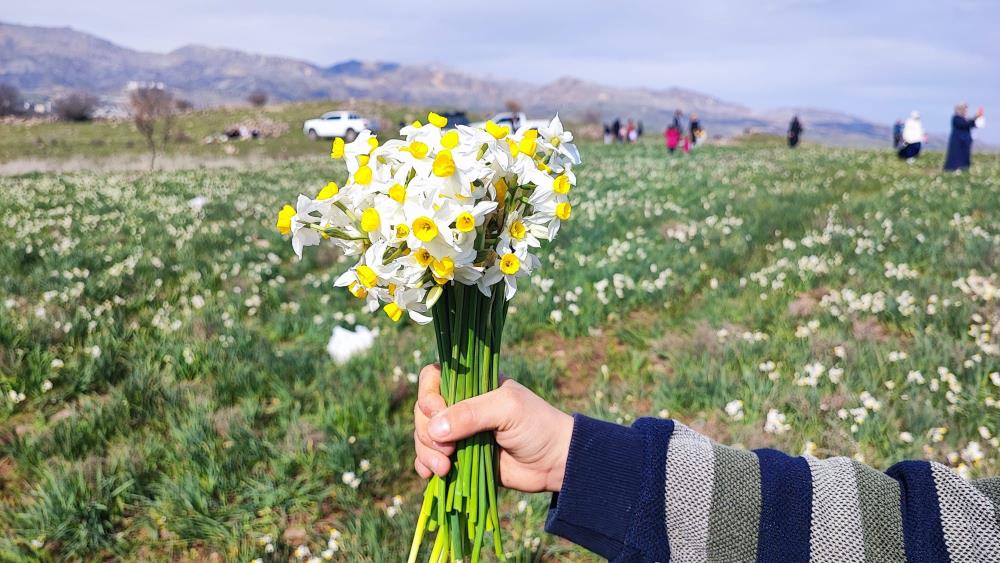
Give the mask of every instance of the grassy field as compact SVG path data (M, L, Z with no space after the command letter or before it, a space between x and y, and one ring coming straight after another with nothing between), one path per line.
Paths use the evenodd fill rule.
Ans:
M310 141L302 132L302 122L332 109L351 108L379 122L386 131L392 131L399 121L420 118L427 112L389 104L373 102L341 102L325 101L276 104L254 109L247 106L184 112L175 116L169 141L163 145L159 158L167 160L182 157L195 163L220 158L250 160L258 159L279 160L322 154L321 143ZM144 139L129 120L104 120L86 123L35 120L0 124L0 164L12 161L58 161L68 159L87 159L92 165L94 161L114 160L119 165L128 159L148 163L148 148ZM206 137L220 135L225 129L246 121L271 122L287 126L287 132L277 138L205 144Z
M341 174L334 163L316 159L239 169L22 176L0 179L6 200L0 242L0 560L292 560L299 544L318 555L334 537L339 561L398 561L408 544L422 489L412 470L411 422L415 374L433 355L431 329L365 316L354 299L331 285L343 265L334 253L308 253L301 263L273 229L275 211L298 191L312 193ZM585 144L573 219L543 257L543 269L512 303L503 370L563 407L628 424L638 416L672 416L726 443L854 457L883 468L900 459L933 457L970 476L1000 473L1000 349L1000 277L1000 156L977 156L973 174L940 174L941 155L931 154L910 167L887 153L808 147L795 151L762 143L700 149L690 156L669 158L653 143L628 147ZM587 554L541 533L548 497L505 493L506 548L519 560L591 560ZM334 325L377 329L375 347L337 367L324 350ZM325 146L303 142L303 151L325 152Z

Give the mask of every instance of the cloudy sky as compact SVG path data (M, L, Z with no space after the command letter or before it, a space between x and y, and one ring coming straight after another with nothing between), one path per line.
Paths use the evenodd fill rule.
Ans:
M163 0L154 3L129 0L48 0L44 2L7 2L0 19L14 23L74 27L135 49L163 52L192 43L289 56L324 64L353 59L439 64L487 76L543 82L567 75L623 86L686 87L759 109L800 106L836 109L886 123L919 109L929 130L945 132L952 106L961 99L995 114L981 138L1000 144L1000 0L706 0L532 1L467 2L456 0L425 2L378 0L362 3L298 0Z

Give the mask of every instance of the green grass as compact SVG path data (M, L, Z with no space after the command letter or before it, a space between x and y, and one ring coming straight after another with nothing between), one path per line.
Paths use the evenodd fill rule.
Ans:
M276 160L321 154L324 143L310 141L302 132L302 122L332 109L351 108L362 112L368 117L384 122L386 132L390 131L402 120L425 119L426 111L375 102L356 103L326 101L276 104L260 108L244 107L218 108L180 113L175 118L171 138L163 147L161 157L189 157L203 159L236 158L251 160L263 158ZM48 121L26 121L0 124L0 163L16 160L111 159L148 158L148 150L145 140L129 120L100 120L87 123ZM221 134L227 128L244 121L262 119L288 124L288 131L280 137L223 143L204 144L205 137Z
M303 536L315 554L325 547L330 528L340 530L338 561L397 561L407 549L421 490L411 464L412 375L433 358L431 329L366 316L349 294L331 285L345 265L331 252L310 252L301 263L273 228L276 209L300 190L311 194L343 172L329 160L309 159L252 168L143 173L33 174L0 180L7 201L0 239L0 560L205 560L214 553L226 560L286 561ZM970 328L1000 324L995 300L964 293L955 280L996 272L1000 255L1000 157L977 155L974 174L941 175L940 155L930 154L911 167L887 153L806 147L793 151L763 143L699 149L689 156L667 157L657 143L626 147L584 144L573 218L543 256L543 267L515 298L506 333L504 371L563 407L627 423L640 416L668 414L727 443L778 447L797 453L810 442L817 455L855 455L880 468L905 457L932 457L974 476L997 472L1000 413L992 402L1000 393L988 374L1000 371L997 351L970 335ZM584 552L542 534L547 497L504 494L507 548L520 558L591 560ZM334 365L324 350L333 325L378 327L376 347L342 366ZM770 409L785 417L786 430L764 431ZM908 264L900 280L886 275L887 262ZM807 364L824 367L814 386L806 383ZM327 148L303 140L298 152L324 154ZM743 418L728 415L725 406L743 400ZM346 471L361 477L357 490L341 480ZM209 199L200 212L187 202L198 195ZM395 495L402 496L402 511L389 517ZM760 367L767 361L776 365L773 381ZM982 446L983 459L973 459L970 441ZM921 372L924 384L906 378L911 369ZM829 376L831 368L844 370L836 383Z

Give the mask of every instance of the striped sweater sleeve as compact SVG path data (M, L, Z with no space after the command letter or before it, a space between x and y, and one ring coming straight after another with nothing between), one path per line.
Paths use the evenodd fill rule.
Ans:
M1000 562L1000 478L968 482L941 464L924 461L900 462L884 473L847 458L793 457L771 449L748 451L719 445L678 422L641 418L631 429L577 415L562 489L553 499L546 528L613 561L746 562L938 562Z

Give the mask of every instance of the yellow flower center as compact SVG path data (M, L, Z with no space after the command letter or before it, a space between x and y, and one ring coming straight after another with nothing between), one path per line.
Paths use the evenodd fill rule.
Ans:
M513 238L520 240L524 239L526 234L526 230L525 226L521 220L516 220L512 222L509 231Z
M520 262L517 256L511 253L509 253L500 258L500 268L503 273L509 275L517 273L520 267Z
M329 199L338 194L339 193L339 189L338 185L334 182L330 182L318 193L316 200L322 200Z
M439 278L450 278L454 272L454 262L452 258L448 257L445 257L440 260L433 260L431 267L433 275Z
M518 146L520 151L530 156L534 155L536 151L536 142L538 134L537 130L530 130L525 133Z
M399 203L403 203L406 197L406 189L403 185L396 183L389 189L388 193L389 197Z
M430 265L434 259L428 250L424 248L420 248L414 253L414 257L418 264L423 267L426 267Z
M282 235L286 235L290 234L292 217L296 214L296 209L286 203L279 212L276 224L277 229Z
M414 158L419 159L423 159L427 154L430 148L426 144L420 141L412 141L407 150L412 154Z
M410 231L409 227L405 223L401 223L396 225L395 232L397 239L405 239L409 235Z
M500 126L491 120L486 122L485 128L486 132L487 132L496 139L498 140L502 139L508 135L511 129L507 126Z
M553 185L553 191L559 194L565 194L569 192L571 187L568 176L563 174L555 178Z
M370 288L375 286L377 282L377 276L372 268L366 265L357 266L356 272L359 282L366 288Z
M362 299L367 296L367 290L357 282L352 282L348 287L349 292L357 298Z
M371 158L367 155L362 154L357 157L357 158L359 165L363 166L367 165Z
M357 171L354 178L356 183L362 185L367 185L371 183L372 177L372 172L371 168L366 165L362 165Z
M437 154L434 160L432 167L433 172L436 176L443 177L448 177L454 174L456 170L455 164L450 152L451 151L442 151Z
M438 229L432 219L422 216L414 220L412 226L412 231L418 239L424 242L428 242L434 239L438 234Z
M403 311L395 302L391 302L386 304L383 308L386 314L392 321L397 322L402 318Z
M339 137L334 139L332 143L331 154L331 158L335 159L339 159L344 157L345 151L345 141Z
M380 217L378 212L375 208L369 207L362 212L361 220L360 222L361 230L365 232L371 232L377 230L380 225Z
M571 215L572 209L572 205L568 202L563 202L556 205L555 214L559 219L564 221L569 219Z
M559 137L551 137L550 142L553 147L557 147L560 145L561 141Z
M378 147L379 143L378 139L374 136L373 136L368 139L368 144L370 148L370 151L372 151Z
M469 232L475 229L475 218L470 212L463 212L456 217L456 229L462 233Z
M495 181L494 185L496 189L496 200L501 206L504 204L505 200L508 190L508 186L504 179L502 178Z
M447 118L433 112L428 113L428 122L437 127L442 128L446 126L448 122Z
M441 137L441 145L447 149L452 149L459 145L459 136L458 132L453 130L446 133Z
M516 158L520 152L519 148L518 143L514 142L512 139L508 138L507 141L511 156Z

